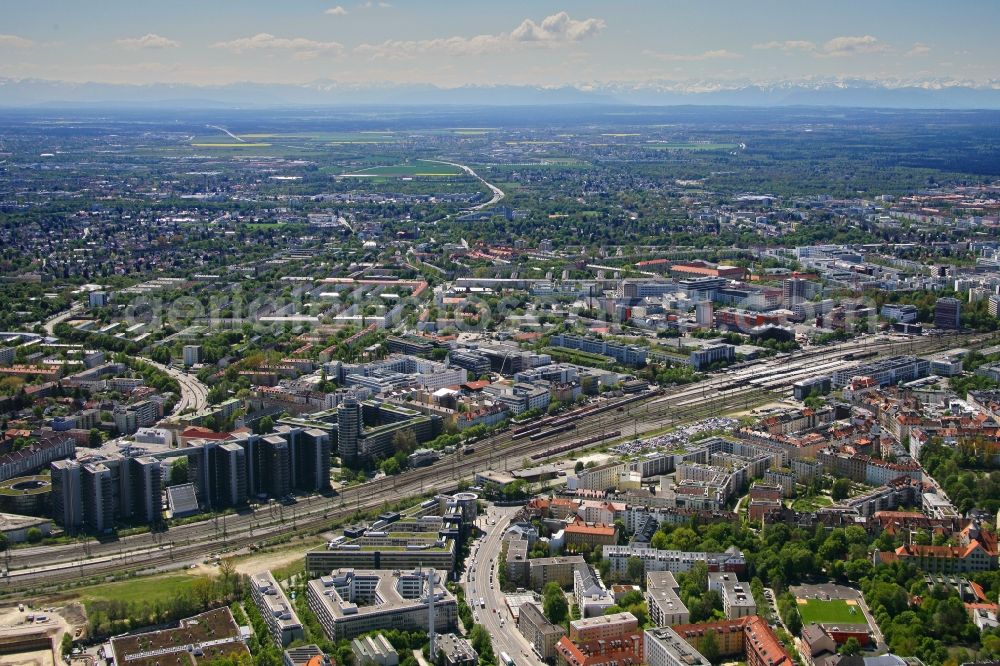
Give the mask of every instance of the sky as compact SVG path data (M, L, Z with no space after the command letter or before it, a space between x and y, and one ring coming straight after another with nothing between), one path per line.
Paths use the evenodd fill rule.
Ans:
M757 83L862 78L884 83L957 81L1000 87L1000 3L989 0L864 0L697 0L562 0L501 0L283 0L102 0L94 3L75 0L0 0L0 77L125 84L175 83L213 85L245 82L301 84L328 80L342 85L431 84L446 87L489 84L560 86L656 85L706 91L723 82Z

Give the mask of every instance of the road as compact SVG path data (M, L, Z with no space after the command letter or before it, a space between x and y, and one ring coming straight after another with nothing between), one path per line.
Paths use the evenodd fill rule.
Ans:
M179 382L181 390L181 396L173 411L178 414L189 408L199 412L207 406L207 399L208 387L195 377L178 369L158 363L148 358L140 357L141 360L170 375Z
M493 650L498 659L501 652L507 652L519 665L544 666L534 653L531 645L517 629L497 580L497 569L503 535L519 507L496 507L489 504L488 513L477 521L485 533L476 543L468 559L469 564L464 583L466 598L470 606L480 599L485 599L485 609L480 606L473 611L478 615L478 623L483 625L491 636Z
M505 193L501 189L490 183L468 166L457 163L442 160L422 159L421 161L443 164L455 167L461 169L467 174L477 179L492 191L493 197L487 202L473 206L467 210L473 211L482 209L497 203L505 197Z
M227 129L219 126L213 125L207 125L208 128L218 130L224 133L232 138L238 142L245 143L246 141L240 137L234 134Z
M526 437L515 441L510 430L475 443L473 454L450 454L434 465L344 489L337 497L322 496L302 497L292 507L273 504L221 518L171 528L168 532L146 533L104 542L89 541L7 551L5 566L9 571L0 594L26 589L45 590L91 575L168 568L218 552L240 550L265 539L325 529L332 520L348 516L359 510L379 509L397 501L430 492L453 491L459 481L485 469L507 470L521 467L527 457L534 464L565 453L542 454L547 449L620 430L627 434L632 430L639 435L729 412L748 409L774 400L776 393L750 384L734 386L733 375L722 374L693 385L667 389L659 396L640 400L595 414L584 414L574 422L576 428L534 441ZM836 345L803 352L795 359L780 359L752 368L757 376L769 371L784 377L782 390L787 392L801 368L819 365L858 347L873 350L884 356L902 353L925 353L960 346L972 346L987 339L979 335L921 339L901 347L899 342Z
M59 324L69 319L82 311L82 306L75 304L70 309L58 314L46 321L43 325L47 335L51 337L54 336L54 328Z

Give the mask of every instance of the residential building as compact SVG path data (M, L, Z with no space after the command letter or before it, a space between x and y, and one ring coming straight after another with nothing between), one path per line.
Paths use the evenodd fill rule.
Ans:
M273 640L282 647L286 647L293 641L303 637L303 628L289 600L269 570L250 576L250 584L252 597L266 624Z
M723 609L728 619L737 619L756 614L756 605L747 583L740 582L734 573L724 572L711 572L709 576L709 589L719 592L723 602Z
M104 462L94 462L81 465L81 490L83 525L93 532L100 533L110 532L114 527L115 518L114 501L114 486L111 469Z
M51 464L53 516L55 522L66 531L73 534L83 525L81 471L79 463L69 460L57 460Z
M650 619L655 625L660 627L688 623L690 618L689 612L679 595L679 586L673 573L669 571L647 571L646 576L646 599Z
M628 560L632 557L637 557L643 562L645 571L669 571L675 573L687 572L696 562L705 562L710 571L726 571L740 573L746 571L746 561L741 551L733 546L722 553L692 552L654 549L650 547L636 547L628 545L613 545L603 547L603 556L611 562L611 571L621 574L625 573Z
M555 649L558 642L566 633L563 627L551 623L544 615L540 606L536 603L526 603L519 607L517 622L517 627L528 642L532 644L534 650L546 660L554 658L556 653Z
M668 626L659 628L649 629L644 632L644 652L647 666L712 666L710 662L699 652Z
M617 529L614 525L588 523L581 520L576 520L566 525L564 529L564 542L567 547L580 546L592 547L598 545L611 545L617 543L618 536Z
M577 566L586 563L582 555L529 559L529 585L532 590L540 591L550 582L556 582L561 587L566 588L573 584L575 570Z
M574 571L574 580L573 587L576 604L583 618L603 615L605 610L616 603L602 581L598 572L587 563L576 567Z

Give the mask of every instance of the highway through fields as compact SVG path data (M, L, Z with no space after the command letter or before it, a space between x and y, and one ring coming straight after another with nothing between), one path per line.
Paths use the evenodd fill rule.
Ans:
M499 202L505 197L505 193L499 188L487 181L470 167L462 164L442 160L426 159L422 159L421 161L443 164L459 168L467 174L475 178L485 185L492 192L492 198L488 201L471 207L468 210L472 211L479 210Z
M208 520L103 542L87 539L80 542L9 550L2 559L8 575L0 579L0 595L27 590L39 592L92 576L181 566L215 553L236 551L272 538L324 530L335 519L348 517L358 511L379 509L405 499L454 489L461 479L469 479L477 472L489 469L508 470L522 467L527 458L535 465L544 461L543 451L620 430L623 438L661 431L673 426L760 406L789 393L792 381L805 369L815 368L862 349L886 356L907 353L927 353L982 343L988 336L957 335L904 342L890 339L850 343L806 350L792 358L776 359L743 370L748 377L736 373L715 375L700 383L667 389L658 395L651 395L595 414L583 414L574 422L576 427L533 442L529 437L515 440L509 430L475 443L473 452L448 455L435 464L343 489L339 494L304 497L289 505L275 503ZM764 385L749 383L749 378L765 380Z

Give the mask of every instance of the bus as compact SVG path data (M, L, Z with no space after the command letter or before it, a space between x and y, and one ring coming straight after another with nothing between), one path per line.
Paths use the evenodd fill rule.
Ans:
M500 656L501 663L505 666L515 666L515 663L511 657L505 651L501 651Z

